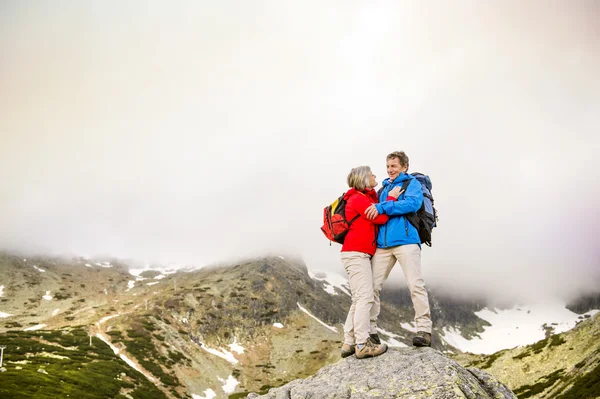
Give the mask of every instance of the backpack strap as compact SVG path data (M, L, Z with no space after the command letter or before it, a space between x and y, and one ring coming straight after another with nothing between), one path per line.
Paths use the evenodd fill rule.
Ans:
M404 181L401 187L401 189L400 194L403 195L406 191L406 190L412 179L408 179Z
M360 213L356 213L358 214L350 220L348 222L347 220L348 226L349 229L351 225L356 219L358 219L360 217ZM355 191L364 196L365 196L365 194L359 191Z
M360 213L356 213L358 214L349 221L348 222L348 227L350 227L350 226L354 221L360 217Z
M412 179L408 179L404 181L401 187L400 195L401 194L403 194L406 190ZM384 188L383 185L377 192L377 196L378 200L380 200L380 196Z

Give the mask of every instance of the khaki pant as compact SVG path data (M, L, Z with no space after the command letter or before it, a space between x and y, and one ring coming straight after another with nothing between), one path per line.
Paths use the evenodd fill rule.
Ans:
M372 260L372 269L374 289L374 303L371 310L370 319L370 333L376 333L377 321L380 311L380 294L383 286L397 260L403 270L405 278L407 282L415 312L415 322L417 330L431 333L432 325L428 296L424 281L421 276L421 248L416 244L410 244L387 248L378 248L375 253Z
M344 342L349 345L362 344L366 342L369 336L370 314L374 302L373 287L373 281L370 255L362 252L351 252L341 252L341 261L348 275L351 292L352 302L344 327Z

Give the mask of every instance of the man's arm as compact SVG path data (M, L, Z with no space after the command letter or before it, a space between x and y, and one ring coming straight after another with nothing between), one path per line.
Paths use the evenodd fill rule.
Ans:
M423 201L423 192L420 184L417 180L413 180L408 186L404 195L404 199L399 199L395 201L386 201L375 205L376 208L379 214L386 214L390 216L396 216L415 212L419 210Z

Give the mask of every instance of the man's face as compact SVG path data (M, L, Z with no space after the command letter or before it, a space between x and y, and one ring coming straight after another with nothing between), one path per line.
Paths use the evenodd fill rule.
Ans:
M395 180L395 178L397 178L401 172L406 172L407 168L400 165L400 160L397 158L390 158L392 159L388 159L386 164L387 166L387 172L389 177L391 181Z

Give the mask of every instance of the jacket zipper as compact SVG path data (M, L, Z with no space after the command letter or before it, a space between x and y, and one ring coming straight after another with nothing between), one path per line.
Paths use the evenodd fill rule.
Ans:
M408 227L406 217L403 216L405 229L406 236L408 237ZM405 194L406 188L402 193L402 199L404 200L405 198Z
M385 228L384 239L384 248L387 248L387 223L382 226ZM387 199L387 192L382 192L383 195L384 193ZM389 190L388 191L389 193Z
M384 225L385 229L384 240L384 248L387 248L387 225Z
M374 239L372 244L376 249L376 245L378 230L378 226L374 224L373 223L374 231Z

